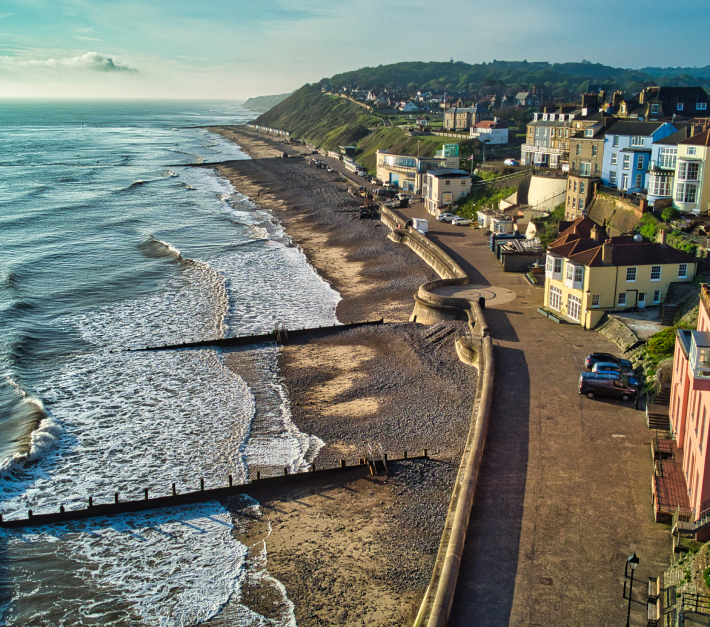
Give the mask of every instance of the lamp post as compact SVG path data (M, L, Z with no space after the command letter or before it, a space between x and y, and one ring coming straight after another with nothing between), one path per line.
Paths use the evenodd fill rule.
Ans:
M626 562L625 569L625 576L628 576L628 568L631 567L631 580L629 590L629 599L628 603L627 616L626 627L630 627L630 614L632 594L633 587L634 575L635 570L639 563L639 559L634 552L631 556L628 557Z

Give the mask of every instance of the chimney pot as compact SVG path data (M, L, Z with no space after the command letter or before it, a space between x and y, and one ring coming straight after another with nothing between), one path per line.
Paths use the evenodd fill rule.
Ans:
M664 230L660 230L658 234L657 243L664 245L666 244L666 231Z

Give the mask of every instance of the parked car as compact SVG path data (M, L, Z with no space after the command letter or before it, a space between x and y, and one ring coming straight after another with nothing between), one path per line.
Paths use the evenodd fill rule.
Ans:
M629 360L625 360L608 353L599 352L590 354L585 359L585 365L588 369L592 369L593 365L598 362L614 363L625 367L630 370L632 368L632 364Z
M451 222L452 225L461 226L467 226L471 224L472 222L471 220L461 217L455 217Z
M455 218L459 217L454 214L447 212L443 213L442 213L436 217L437 220L443 222L452 222Z
M619 398L624 401L633 400L636 396L638 388L627 378L623 376L615 376L615 373L590 373L584 372L580 374L579 383L579 393L583 394L592 399L598 396L603 397Z
M626 376L627 377L638 385L638 380L636 379L633 371L617 364L602 362L597 362L592 369L592 373L596 373L600 374L605 373L614 373Z
M515 159L509 158L504 160L504 165L509 166L519 166L520 162Z
M334 172L333 168L331 167L327 167L327 172Z
M570 167L569 164L562 164L561 167L561 171L565 172L569 172Z

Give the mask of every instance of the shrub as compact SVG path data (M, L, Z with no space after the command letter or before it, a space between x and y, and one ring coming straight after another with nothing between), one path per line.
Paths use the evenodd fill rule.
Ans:
M648 351L656 355L669 355L673 354L675 345L676 329L675 327L670 327L653 335L648 342Z
M678 219L680 216L680 212L672 206L669 206L662 211L662 218L664 222L669 223L670 221Z

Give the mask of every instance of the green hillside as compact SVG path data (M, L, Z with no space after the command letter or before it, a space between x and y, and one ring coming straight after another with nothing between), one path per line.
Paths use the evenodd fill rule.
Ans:
M285 100L257 118L253 123L290 131L292 138L308 140L327 149L333 149L340 145L354 143L370 133L370 128L381 124L381 119L372 115L364 108L346 99L322 94L319 85L306 85L295 92Z
M285 94L261 96L248 99L243 105L244 108L261 113L269 110L290 96L290 93Z
M590 84L603 84L611 90L621 90L628 94L641 91L646 84L690 86L704 84L708 79L687 74L676 75L676 70L668 69L668 75L663 75L663 69L654 68L654 74L586 62L554 64L543 62L511 61L494 61L490 63L471 64L460 62L405 62L364 68L335 75L321 82L336 85L349 85L367 88L384 87L395 87L409 91L417 89L445 89L451 91L476 91L488 93L509 93L537 85L544 86L546 93L554 98L575 100L588 89ZM705 73L705 67L697 70Z

